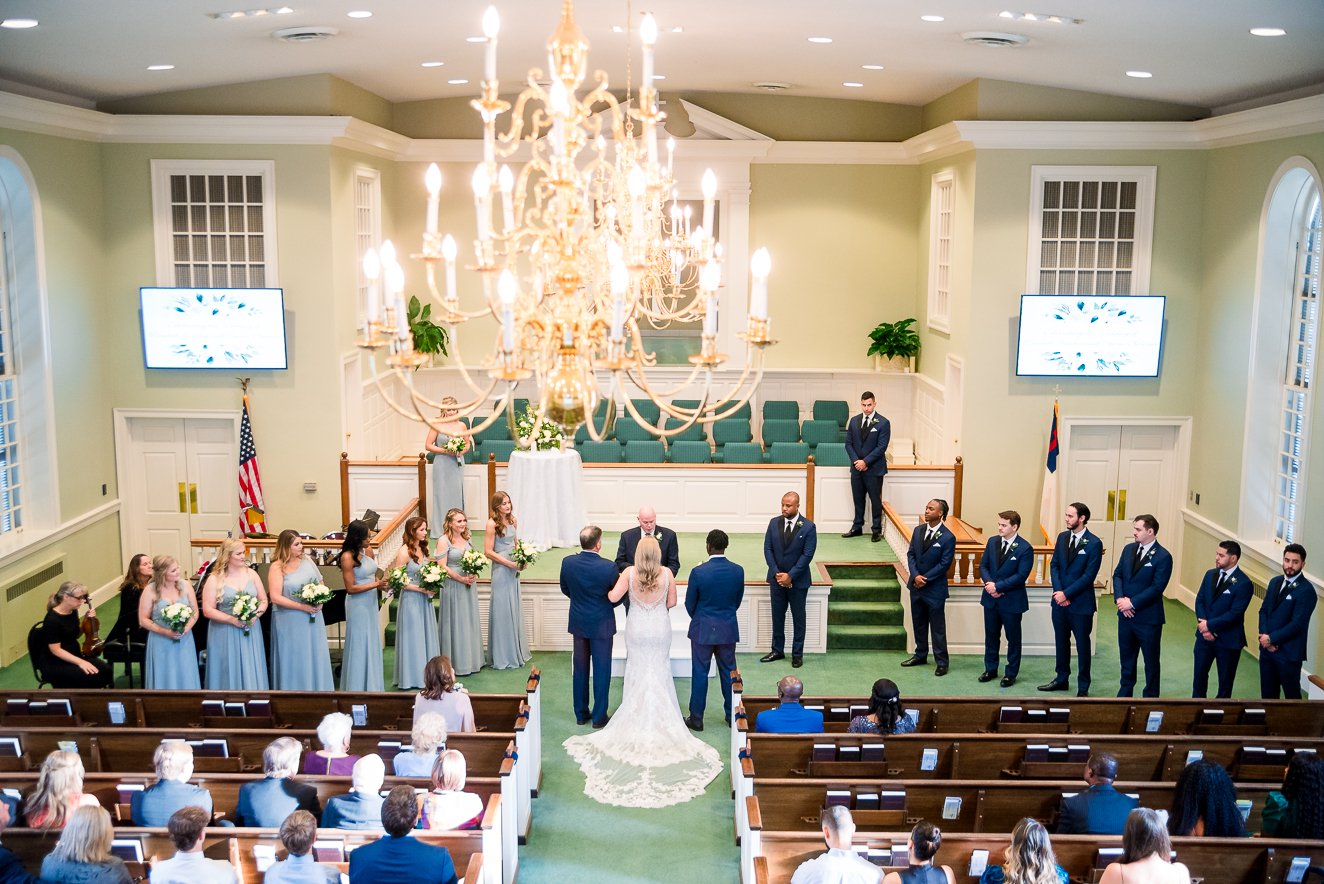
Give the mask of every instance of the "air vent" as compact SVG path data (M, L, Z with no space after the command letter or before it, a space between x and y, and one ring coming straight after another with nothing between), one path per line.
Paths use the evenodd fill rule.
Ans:
M273 32L271 36L284 42L295 43L306 43L327 40L339 34L338 28L319 26L304 26L279 29Z
M968 44L997 48L1009 48L1021 46L1029 42L1029 38L1025 35L1005 32L994 32L978 31L976 32L966 32L961 35L964 42Z
M29 592L59 577L64 574L63 560L59 559L21 578L6 589L6 601L12 602Z
M774 93L781 92L791 89L791 84L780 82L756 82L752 84L754 87L766 92L770 92Z

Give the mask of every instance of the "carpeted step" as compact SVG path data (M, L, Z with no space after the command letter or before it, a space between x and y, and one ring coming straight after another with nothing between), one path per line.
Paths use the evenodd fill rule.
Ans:
M885 602L899 602L901 587L896 581L879 582L859 581L842 581L833 583L829 604L872 601Z
M905 650L907 646L907 635L903 626L830 625L828 627L828 648L848 650Z
M834 601L829 606L828 619L829 625L870 625L877 626L900 625L903 621L903 608L899 602L863 601L838 603Z
M876 581L886 579L896 579L895 569L892 565L882 564L835 564L827 566L827 571L834 583L839 579L843 580L852 579L862 579Z

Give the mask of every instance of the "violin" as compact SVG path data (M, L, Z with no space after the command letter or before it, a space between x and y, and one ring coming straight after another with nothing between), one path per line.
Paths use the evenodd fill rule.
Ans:
M104 642L99 635L100 621L94 614L90 613L83 617L80 626L80 633L82 637L81 652L83 657L88 658L100 656L104 648Z

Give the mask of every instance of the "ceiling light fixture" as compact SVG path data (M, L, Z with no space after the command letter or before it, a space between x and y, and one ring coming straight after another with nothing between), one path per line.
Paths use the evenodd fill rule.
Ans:
M920 17L922 21L932 23L939 23L945 21L945 16L937 15L929 14L931 15L923 15Z
M166 71L175 69L175 65L171 64L155 64L147 66L147 71Z
M1084 23L1083 19L1056 14L1025 12L1017 12L1005 10L999 13L1000 18L1042 23L1079 25Z
M1285 29L1274 27L1256 27L1249 30L1252 35L1263 37L1273 37L1284 36L1286 33Z
M488 42L488 39L484 36L470 36L466 38L466 42L473 44L484 44Z
M812 36L807 38L808 42L819 44L830 44L834 41L831 37L819 36Z
M261 17L268 15L281 15L293 13L294 8L286 6L270 8L226 11L206 13L208 17L218 20L232 20Z
M450 79L447 81L449 85L467 85L470 81L467 79Z
M364 19L372 17L373 13L367 10L355 10L347 12L347 17L354 19Z
M1139 70L1130 70L1126 72L1126 76L1138 79L1148 79L1154 77L1151 72Z
M424 68L435 68L439 67L444 66L445 63L441 61L428 61L420 63L420 66Z
M859 82L844 81L842 84L844 87L853 88L863 88L864 84Z
M885 69L883 65L877 64L865 64L861 66L863 69L873 71L880 71Z
M666 76L661 74L654 74L652 78L653 81L662 81L666 80Z
M671 28L671 33L679 34L684 32L683 26L675 26Z
M28 29L37 27L39 23L36 19L13 18L0 21L0 27L8 29Z

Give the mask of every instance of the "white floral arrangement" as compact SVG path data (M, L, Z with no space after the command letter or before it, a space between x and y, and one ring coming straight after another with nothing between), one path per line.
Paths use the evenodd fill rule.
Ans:
M459 562L459 568L464 574L474 576L481 574L486 567L488 562L484 554L474 549L468 549L463 552Z
M167 605L161 612L161 619L170 630L178 634L183 632L185 627L193 616L193 609L181 602Z
M259 606L256 596L245 592L236 595L230 613L244 624L243 631L245 636L249 635L252 622L257 618Z
M536 438L534 438L534 427L536 423L536 413L530 403L515 419L516 432L522 447L534 447L538 451L560 449L564 438L565 428L560 424L545 417L539 428Z
M381 605L389 604L394 595L403 592L408 583L407 567L401 566L385 571L386 588L381 597Z
M451 455L458 457L464 454L469 447L469 440L464 436L451 436L443 446L444 450Z
M422 566L419 577L419 586L435 598L442 588L447 575L444 567L438 561L429 561Z
M330 601L334 596L333 591L320 581L313 581L302 586L297 595L298 600L315 607L319 607ZM316 611L309 615L310 622L316 622Z
M512 551L511 557L514 562L521 567L531 565L535 562L537 558L544 550L541 548L522 539L517 539Z

